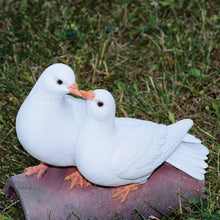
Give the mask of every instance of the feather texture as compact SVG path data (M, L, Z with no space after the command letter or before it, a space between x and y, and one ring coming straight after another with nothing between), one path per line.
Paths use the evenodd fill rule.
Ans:
M203 145L202 144L192 143L182 142L175 151L166 161L167 162L179 169L185 172L191 176L197 179L202 180L204 179L205 169L209 165L204 161L206 160L209 153L208 149Z

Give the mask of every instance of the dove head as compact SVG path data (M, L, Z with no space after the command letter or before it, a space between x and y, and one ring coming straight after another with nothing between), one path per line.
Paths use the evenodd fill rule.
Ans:
M115 102L113 97L109 91L102 89L93 90L94 96L91 100L91 95L90 98L87 102L88 106L89 114L91 114L96 120L101 121L113 120L115 116Z
M64 64L60 63L57 63L50 66L44 71L36 84L38 84L39 87L48 94L50 93L64 95L70 92L70 88L69 90L70 85L75 83L75 75L72 69L68 66Z

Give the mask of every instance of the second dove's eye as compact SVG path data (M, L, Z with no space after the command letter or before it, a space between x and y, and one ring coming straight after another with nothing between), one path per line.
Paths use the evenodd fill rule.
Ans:
M61 85L62 83L63 85L63 81L59 79L57 80L57 84Z
M99 101L97 104L100 108L101 107L105 104L104 103Z

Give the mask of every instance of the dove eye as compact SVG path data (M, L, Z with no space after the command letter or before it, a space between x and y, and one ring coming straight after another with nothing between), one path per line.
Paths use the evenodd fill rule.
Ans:
M63 85L63 81L59 79L57 80L57 84L61 85L62 83Z
M105 104L104 103L99 101L98 103L97 101L97 105L100 107L101 107Z

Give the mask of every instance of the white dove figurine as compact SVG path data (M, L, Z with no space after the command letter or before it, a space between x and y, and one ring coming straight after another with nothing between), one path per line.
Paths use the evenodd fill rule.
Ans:
M95 184L105 186L124 186L122 190L114 195L112 198L124 194L122 201L123 203L130 190L137 190L139 185L145 183L155 169L165 161L185 172L189 175L199 180L203 180L207 165L205 161L209 152L207 148L201 144L200 140L189 134L187 134L188 130L193 126L193 121L189 119L182 120L174 124L168 126L147 121L128 118L115 118L115 102L113 96L107 90L99 89L100 90L90 91L89 95L80 90L81 94L87 99L86 108L86 118L82 125L81 123L78 139L75 150L75 159L77 168L86 179Z
M75 166L74 148L76 143L79 127L79 125L85 116L85 101L66 95L69 93L77 94L78 89L75 89L75 77L74 73L70 67L61 63L57 63L50 66L43 72L27 97L20 108L16 120L16 130L19 141L27 152L37 159L43 162L38 166L32 167L25 169L26 176L37 173L39 179L48 168L47 164L58 166ZM75 175L67 177L67 179L72 180L78 176L75 172Z

